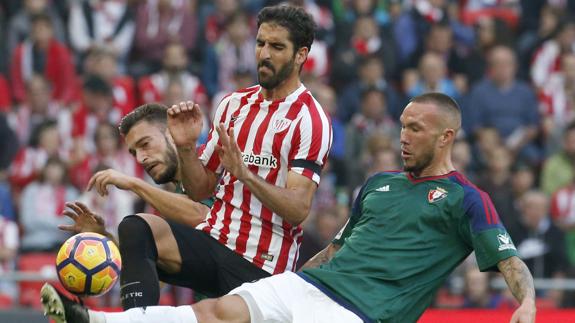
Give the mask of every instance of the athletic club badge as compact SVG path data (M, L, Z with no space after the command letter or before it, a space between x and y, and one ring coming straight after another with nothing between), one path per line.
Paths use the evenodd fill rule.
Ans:
M447 192L445 189L438 187L436 187L436 188L429 191L428 194L428 202L430 203L434 203L443 199L447 196Z

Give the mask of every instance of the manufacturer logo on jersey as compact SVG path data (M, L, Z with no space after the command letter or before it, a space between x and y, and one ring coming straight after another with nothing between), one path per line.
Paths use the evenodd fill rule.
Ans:
M516 249L511 240L510 236L506 233L502 234L498 234L497 237L499 244L498 251L508 250L509 249L516 250Z
M429 191L428 194L428 202L430 203L434 203L443 199L446 197L447 197L447 191L444 189L440 187L436 187L436 188Z
M245 154L247 153L242 153L242 157L245 164L248 165L252 165L260 167L269 168L277 168L277 159L272 155L254 155L253 153Z
M273 255L267 254L262 254L261 257L264 260L269 261L273 261L274 257Z
M286 129L291 123L293 121L285 118L280 118L275 120L274 120L272 124L272 130L277 133L278 132L280 132Z
M377 188L376 191L381 192L389 192L390 190L390 185L384 185L384 186Z

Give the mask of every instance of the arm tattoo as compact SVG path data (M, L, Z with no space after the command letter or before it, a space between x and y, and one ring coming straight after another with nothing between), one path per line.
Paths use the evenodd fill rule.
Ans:
M321 265L330 261L340 247L339 245L330 244L330 245L318 253L304 264L301 269L306 269L319 267Z
M503 275L508 286L516 299L520 302L527 298L535 299L535 291L532 277L525 263L517 257L514 256L499 262L498 267L500 271Z

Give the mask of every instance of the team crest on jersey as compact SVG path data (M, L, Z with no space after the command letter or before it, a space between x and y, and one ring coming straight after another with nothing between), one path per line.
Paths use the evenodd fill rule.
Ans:
M275 120L274 120L272 124L272 128L275 133L280 132L286 129L291 123L293 121L285 118L280 118Z
M508 250L509 249L516 250L516 249L511 240L510 236L506 233L502 234L498 234L497 237L499 244L498 251Z
M436 187L436 188L429 191L428 194L428 202L430 203L434 203L443 199L446 197L447 197L447 191L444 189L440 187Z

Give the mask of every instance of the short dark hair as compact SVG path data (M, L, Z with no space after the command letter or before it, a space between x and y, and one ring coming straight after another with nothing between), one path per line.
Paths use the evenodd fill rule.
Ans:
M31 132L29 140L29 146L36 148L37 148L40 143L40 138L45 131L52 128L57 128L58 124L56 120L50 119L48 119L43 121L34 127Z
M455 100L449 96L445 94L438 92L428 92L412 98L409 102L418 103L430 103L435 105L450 116L454 117L454 120L457 122L458 128L461 127L461 111L459 106Z
M31 15L30 20L31 25L33 25L37 23L44 23L52 27L52 21L51 16L44 12L38 12L40 13L35 13Z
M158 103L148 103L138 107L132 111L122 118L119 125L119 130L122 135L126 136L133 126L142 121L146 121L150 123L160 124L163 128L167 126L167 109L168 109L165 105Z
M83 90L96 94L108 96L113 96L113 90L110 84L105 80L101 77L96 75L88 75L83 83Z
M300 48L305 47L311 50L311 46L313 42L315 34L315 23L312 17L303 8L286 5L276 5L278 6L264 7L259 13L257 19L257 25L258 29L263 23L275 23L287 29L289 33L290 40L294 45L294 52Z

